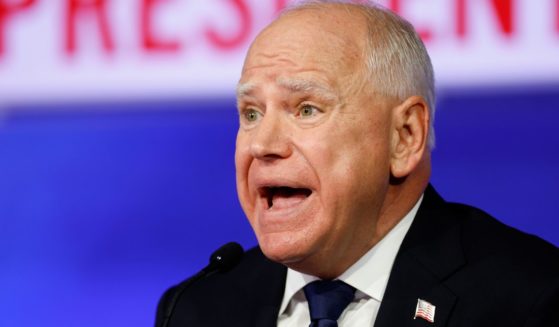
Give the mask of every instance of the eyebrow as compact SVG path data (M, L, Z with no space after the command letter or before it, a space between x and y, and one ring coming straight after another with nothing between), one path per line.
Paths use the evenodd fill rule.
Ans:
M250 95L253 91L255 87L256 86L252 83L248 82L249 83L242 83L237 85L236 92L237 98Z
M324 100L329 101L333 101L337 99L337 96L328 88L318 83L305 79L278 77L275 83L281 87L285 88L291 92L298 93L312 93L318 97ZM242 83L237 86L236 91L237 99L245 96L249 96L253 93L256 86L254 83L248 82L246 83Z

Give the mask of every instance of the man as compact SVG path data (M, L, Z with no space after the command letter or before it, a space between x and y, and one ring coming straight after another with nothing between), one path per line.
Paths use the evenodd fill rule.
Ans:
M409 24L393 14L374 6L337 3L313 2L290 9L258 35L248 52L238 87L238 105L240 120L235 156L239 199L257 237L260 248L250 250L239 264L228 272L215 274L191 284L178 298L169 326L310 326L410 326L559 326L559 256L557 248L538 239L508 228L477 209L444 202L428 184L430 173L430 150L433 145L434 84L431 63L422 42ZM159 319L176 289L171 289L161 301ZM317 314L317 310L337 312L334 317ZM347 298L343 306L331 289ZM336 303L324 310L326 302Z

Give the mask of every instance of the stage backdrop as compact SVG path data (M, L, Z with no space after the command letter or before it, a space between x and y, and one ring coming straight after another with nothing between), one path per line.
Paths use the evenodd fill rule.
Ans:
M249 40L286 5L286 1L226 0L200 1L158 0L0 0L0 326L152 326L158 296L168 287L203 268L211 252L227 241L237 241L247 248L257 244L236 199L233 154L238 120L233 93ZM413 21L432 54L438 81L437 146L433 154L433 185L447 200L474 204L509 224L559 245L558 192L559 136L555 130L559 115L559 0L530 1L526 0L393 0L380 2Z

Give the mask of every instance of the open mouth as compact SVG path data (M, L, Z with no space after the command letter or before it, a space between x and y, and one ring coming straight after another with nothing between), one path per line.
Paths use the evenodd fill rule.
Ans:
M275 206L280 208L289 206L294 205L301 202L307 198L312 194L312 190L305 188L295 188L284 186L270 186L266 187L263 187L259 189L260 196L266 199L269 210L270 209Z

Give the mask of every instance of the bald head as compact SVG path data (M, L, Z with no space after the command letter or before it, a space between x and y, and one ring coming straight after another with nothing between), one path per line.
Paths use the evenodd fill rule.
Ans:
M317 10L310 15L308 11L313 10L315 7L300 8L286 12L261 32L252 44L245 61L242 73L259 65L263 62L267 62L270 57L284 52L288 49L293 49L296 54L292 57L302 61L308 60L317 64L322 63L328 66L341 64L348 69L351 67L353 73L364 70L366 62L364 55L367 41L367 28L365 18L355 13L349 13L353 9L335 5L328 6L336 6L336 10Z

